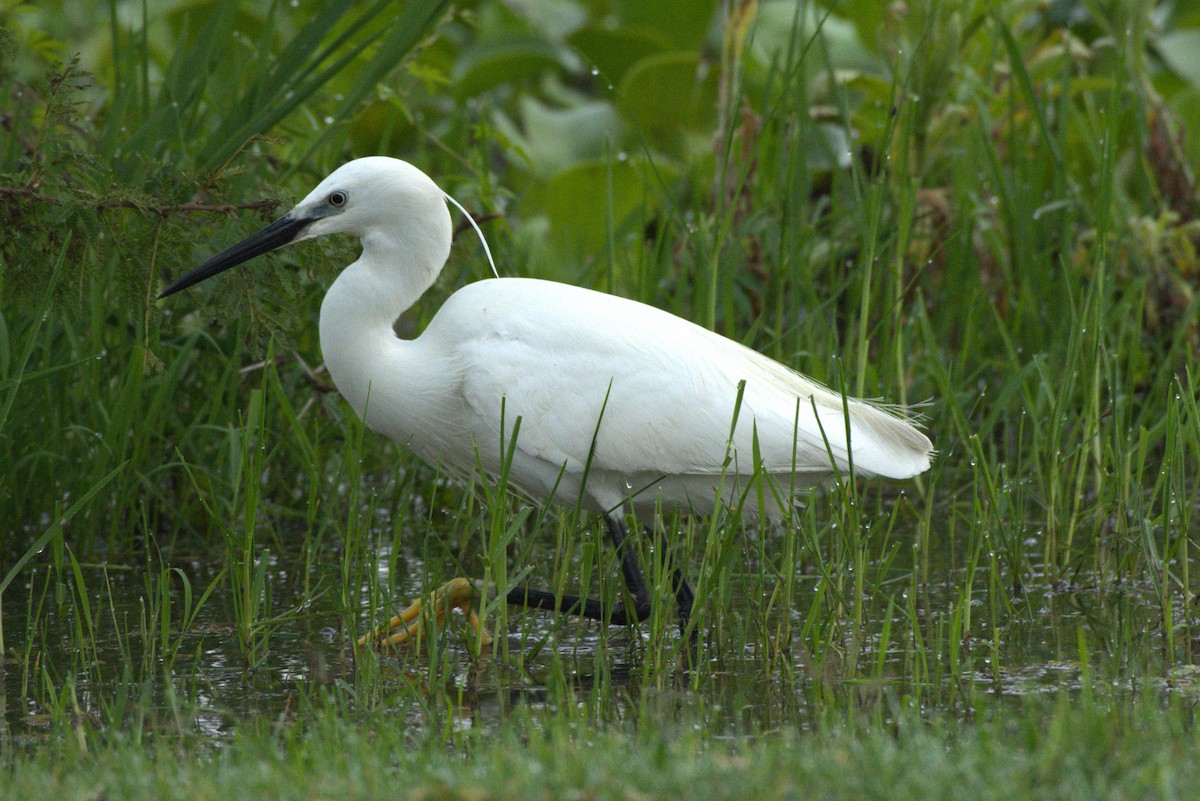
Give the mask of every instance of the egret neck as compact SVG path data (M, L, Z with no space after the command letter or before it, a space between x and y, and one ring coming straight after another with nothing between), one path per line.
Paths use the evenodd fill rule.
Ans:
M397 380L420 386L425 376L437 368L419 355L415 343L399 339L393 328L396 319L411 307L436 279L448 257L452 223L444 202L438 202L424 218L385 228L377 226L359 232L363 248L359 259L342 271L330 287L321 305L319 332L323 356L335 385L361 418L373 429L376 415L368 415L368 402L372 382Z

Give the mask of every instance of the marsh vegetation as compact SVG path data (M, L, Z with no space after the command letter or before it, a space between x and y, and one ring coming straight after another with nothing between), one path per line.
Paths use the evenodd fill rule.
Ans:
M0 785L6 798L279 796L833 798L1189 797L1200 759L1195 723L1200 632L1192 564L1200 510L1200 231L1194 173L1200 158L1200 17L1177 3L572 2L248 3L78 4L52 1L0 10L0 231ZM362 427L322 374L315 318L324 289L356 245L340 240L296 246L161 305L154 300L166 283L288 208L339 163L364 154L391 154L419 165L479 218L504 274L551 278L639 299L719 331L849 394L918 404L939 455L932 470L915 482L840 481L811 494L782 527L759 527L728 508L711 517L662 520L697 583L701 660L686 671L662 554L641 542L656 601L649 621L613 628L486 604L496 644L482 653L469 629L454 620L421 651L382 652L354 644L380 617L456 574L615 597L620 575L595 517L513 496L499 479L456 480ZM396 329L418 332L450 292L489 273L484 255L464 225L441 280Z

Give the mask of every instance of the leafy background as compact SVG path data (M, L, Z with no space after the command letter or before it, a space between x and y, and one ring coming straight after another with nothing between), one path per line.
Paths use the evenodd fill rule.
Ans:
M260 358L271 335L317 366L314 317L327 265L350 259L350 245L330 245L326 256L292 252L244 277L228 277L197 310L153 304L162 282L242 235L255 221L275 215L343 160L373 152L401 156L423 167L485 221L506 273L558 278L642 298L744 340L825 380L836 380L837 354L846 355L852 391L902 400L979 391L1015 350L1026 368L1076 333L1076 316L1055 314L1071 285L1082 290L1102 262L1106 290L1144 320L1134 348L1119 347L1131 391L1164 380L1195 348L1195 161L1197 16L1182 5L1009 4L1001 14L986 3L904 5L680 2L386 3L117 3L82 7L52 2L4 9L4 111L3 366L9 394L4 432L15 469L4 479L26 541L50 511L31 486L62 485L61 464L93 464L95 479L129 459L128 475L149 475L180 441L126 436L133 421L103 408L125 393L151 392L187 337L250 338ZM107 513L92 507L84 541L119 529L147 489L134 480ZM965 339L976 348L951 387L938 387L920 368L931 358L951 361ZM479 249L461 242L439 292L484 274ZM1015 408L1000 402L968 427L986 438ZM902 329L920 314L937 333L940 355ZM83 419L61 419L66 396L80 396ZM59 370L39 385L19 370ZM145 504L153 528L162 503ZM136 455L128 447L144 439L155 444ZM209 392L237 391L204 378ZM44 301L50 319L29 319Z
M993 709L1001 742L1011 719L984 697L1020 685L1028 661L1051 673L1071 663L1071 692L1091 697L1147 682L1188 707L1198 644L1192 571L1200 433L1196 163L1200 162L1200 12L1186 2L760 2L581 0L237 3L230 0L89 4L50 1L0 7L0 521L0 646L23 706L47 713L84 743L106 724L172 715L130 708L129 686L157 698L211 614L234 625L236 649L250 673L283 647L289 627L336 618L344 633L363 631L363 610L464 566L502 577L507 561L562 587L612 570L574 562L576 523L534 514L484 484L467 491L361 429L321 373L315 322L323 289L356 245L336 240L292 248L161 304L154 299L166 282L280 213L341 162L372 153L413 161L480 219L504 274L547 277L635 297L713 328L851 393L923 405L939 462L909 490L838 486L806 507L800 525L773 539L724 518L680 536L708 596L701 609L715 663L688 680L711 698L722 676L759 672L744 728L772 732L784 721L856 717L865 678L887 701L870 707L891 723L906 709L971 719ZM1143 753L1120 737L1144 727L1169 745L1141 762L1183 771L1177 724L1121 714L1118 703L1056 728L1091 727L1081 747ZM396 327L417 333L450 292L490 270L468 227L461 225L451 260L437 286ZM350 720L396 690L360 651L344 698ZM649 688L669 683L670 622L652 624L639 668ZM444 734L454 693L431 680L435 701L419 700L424 731ZM605 720L654 713L655 703L616 704L596 690L583 713ZM107 612L121 570L138 576L132 617ZM145 629L114 666L100 650L128 627ZM1042 708L1016 726L1035 761ZM560 546L547 554L512 540L532 527ZM414 578L414 551L437 568ZM376 550L395 578L378 581Z

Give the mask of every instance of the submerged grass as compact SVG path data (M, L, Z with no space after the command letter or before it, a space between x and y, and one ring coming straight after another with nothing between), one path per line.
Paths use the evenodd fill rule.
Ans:
M731 33L724 44L718 156L642 131L653 168L637 188L658 198L618 218L617 196L629 155L605 145L606 209L597 253L546 249L539 225L493 187L549 197L479 110L449 113L425 95L455 64L468 76L475 39L507 35L510 15L491 3L440 21L442 38L424 43L446 4L330 4L310 20L275 6L254 24L223 1L209 19L173 18L180 46L159 74L152 36L131 49L112 5L112 72L85 79L74 65L38 80L6 67L8 142L0 148L6 236L0 243L0 435L7 458L0 479L0 739L4 796L207 797L238 792L451 797L686 794L690 797L1183 797L1195 786L1196 592L1193 576L1200 434L1194 210L1170 188L1191 164L1160 122L1200 125L1159 95L1174 86L1150 65L1146 10L1122 4L1086 29L1059 28L1031 9L916 3L887 30L877 71L846 72L831 44L839 29L802 2L788 18L790 47L756 62ZM637 541L655 594L651 619L628 630L514 612L496 600L517 583L615 598L622 587L598 523L577 510L535 507L506 493L504 475L465 485L365 431L321 377L314 320L327 273L293 266L352 259L346 244L295 250L250 276L156 307L159 281L243 234L256 201L295 198L365 141L358 104L370 93L372 121L399 89L413 112L414 142L386 128L367 148L411 158L457 194L512 213L502 269L603 286L703 322L850 393L919 402L940 455L932 471L904 487L847 479L813 494L778 528L758 528L729 508L707 519L661 519L669 543ZM493 648L456 622L419 652L381 653L353 642L394 608L459 574L482 579ZM678 561L697 586L701 659L687 672L669 578ZM458 246L444 280L398 328L417 331L447 293L486 270ZM479 95L487 113L515 113L528 88L519 82ZM374 89L386 66L422 46L409 72ZM256 59L222 58L223 31Z

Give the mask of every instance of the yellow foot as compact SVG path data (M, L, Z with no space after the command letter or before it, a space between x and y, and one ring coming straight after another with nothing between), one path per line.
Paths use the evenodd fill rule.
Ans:
M430 594L427 603L433 608L437 626L442 626L449 608L456 607L463 611L472 630L481 632L481 644L486 647L492 643L492 637L486 628L482 628L474 607L475 589L467 579L459 577L448 582ZM363 646L369 641L378 643L381 647L396 646L413 640L419 646L423 633L421 617L422 599L418 599L398 615L392 618L386 626L375 629L371 634L360 637L358 644Z

